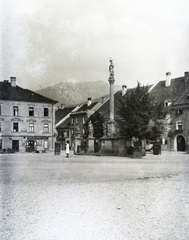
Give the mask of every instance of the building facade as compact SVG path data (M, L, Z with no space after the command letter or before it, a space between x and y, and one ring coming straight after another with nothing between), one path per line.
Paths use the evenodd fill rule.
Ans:
M63 151L66 147L66 142L68 141L70 144L70 148L72 148L71 142L72 143L71 135L71 131L72 131L70 127L71 125L71 121L70 114L75 111L80 107L78 106L75 107L60 107L57 111L56 109L55 115L55 119L57 134L57 139L55 140L61 144L61 148Z
M189 117L189 72L185 72L183 76L176 78L171 78L171 72L167 72L165 80L159 82L153 86L150 92L155 99L156 102L163 105L166 112L166 116L164 120L164 131L162 134L162 149L166 150L181 151L189 151L189 123L188 125Z
M16 78L12 77L10 81L6 80L4 82L0 82L0 147L1 151L5 151L9 150L19 152L39 152L51 150L54 148L54 143L56 135L55 126L55 116L54 105L56 101L45 97L27 89L24 89L16 85Z

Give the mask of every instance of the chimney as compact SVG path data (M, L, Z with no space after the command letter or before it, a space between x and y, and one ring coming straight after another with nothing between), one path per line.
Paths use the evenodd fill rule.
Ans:
M126 85L122 85L122 96L124 96L126 94L127 90L127 86Z
M166 77L165 86L168 87L171 85L171 72L167 72L166 75Z
M12 87L16 87L16 77L10 77L11 85Z
M189 78L189 72L185 72L184 75L186 84L188 82Z
M87 105L88 106L90 106L92 102L92 99L90 97L86 100L88 100Z

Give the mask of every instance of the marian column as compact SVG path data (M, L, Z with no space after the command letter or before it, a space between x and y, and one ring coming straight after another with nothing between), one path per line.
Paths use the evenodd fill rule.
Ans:
M110 122L114 122L114 84L115 80L114 75L114 68L113 61L112 59L108 60L110 61L109 71L110 75L108 80L110 85Z
M115 135L115 131L114 114L114 84L115 80L114 75L114 66L113 61L112 59L108 60L110 61L109 72L110 76L109 74L109 79L108 79L110 86L110 119L107 126L108 128L107 135L110 137L114 137Z

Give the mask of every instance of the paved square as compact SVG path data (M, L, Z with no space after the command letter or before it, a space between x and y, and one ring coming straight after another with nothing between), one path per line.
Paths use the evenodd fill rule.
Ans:
M135 240L142 239L189 240L189 155L185 153L164 152L160 156L149 154L141 159L132 159L121 157L109 157L77 156L72 154L68 160L63 151L60 156L55 156L51 153L35 154L19 154L0 155L0 194L1 198L0 205L0 239L5 240L59 240L76 239L87 240L111 240L120 239Z

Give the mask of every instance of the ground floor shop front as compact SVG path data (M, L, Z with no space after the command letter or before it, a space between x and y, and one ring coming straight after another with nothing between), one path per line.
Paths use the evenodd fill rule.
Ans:
M3 152L45 152L53 149L53 138L48 136L20 136L18 137L1 137L0 140L0 151Z

